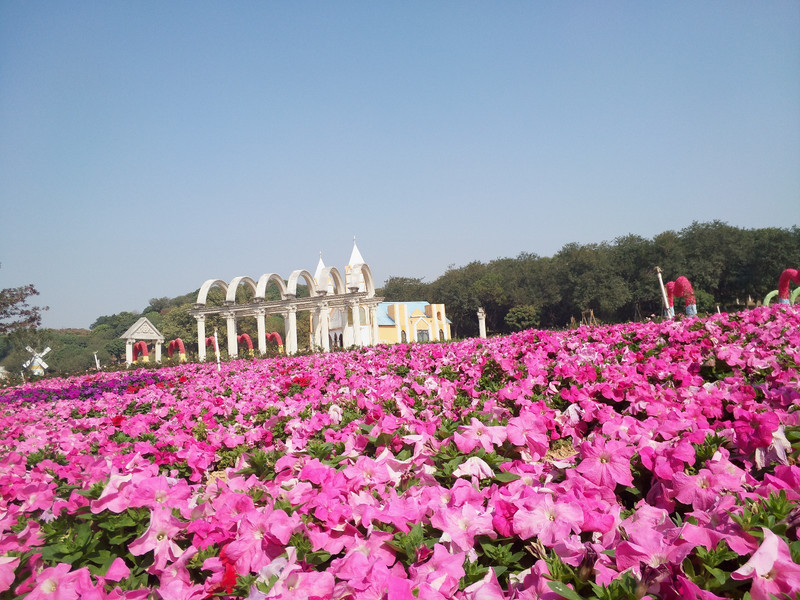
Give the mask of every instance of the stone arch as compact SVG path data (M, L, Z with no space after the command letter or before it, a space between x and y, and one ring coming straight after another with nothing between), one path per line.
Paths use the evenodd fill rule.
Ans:
M375 296L374 278L369 267L366 263L364 263L353 266L352 277L356 279L356 274L360 272L363 276L365 286L365 290L367 293L367 298L371 298Z
M196 304L206 305L208 294L211 288L215 286L220 287L227 296L228 290L228 283L219 279L209 279L203 283L199 291Z
M239 285L244 284L249 286L255 296L257 292L257 284L250 276L237 276L232 280L228 286L226 294L226 303L235 303L236 295Z
M302 269L304 270L296 270L292 272L289 278L287 288L287 294L296 298L297 290L297 284L300 277L304 277L309 290L309 297L317 296L317 288L312 275L309 271Z
M282 300L287 297L287 290L286 285L282 277L275 273L268 273L260 276L256 287L255 297L262 300L265 300L266 291L268 286L271 281L277 284Z
M347 292L344 280L339 270L335 267L331 266L332 267L325 267L320 274L320 280L318 283L318 295L323 291L327 291L328 287L327 283L331 278L333 281L333 294L342 294Z

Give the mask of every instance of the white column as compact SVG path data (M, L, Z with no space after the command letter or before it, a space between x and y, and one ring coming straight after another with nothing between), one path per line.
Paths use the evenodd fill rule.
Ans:
M330 351L329 323L330 315L330 309L328 303L323 303L320 308L319 324L321 348L326 352Z
M486 326L485 319L486 315L483 307L480 307L477 312L479 323L479 335L482 339L487 337L486 332Z
M373 304L370 308L371 336L372 338L371 345L375 346L379 344L379 329L377 321L377 307Z
M206 360L206 349L205 316L203 315L196 315L195 317L197 322L198 338L198 352L199 360L202 362Z
M297 337L296 314L296 306L290 306L288 310L288 324L286 328L286 353L289 355L297 353Z
M360 311L360 306L358 301L354 301L351 307L352 311L353 327L353 344L358 347L362 347L361 336Z
M157 363L161 363L162 357L162 343L160 340L156 340L155 347L155 355L156 353L155 359Z
M256 313L257 328L258 342L258 349L260 354L263 355L266 353L266 342L265 319L265 315L266 311L263 309L259 309Z
M312 349L317 349L321 347L320 333L321 319L321 309L318 307L310 313L310 331L309 335Z
M431 318L433 325L433 335L431 335L431 340L442 341L439 338L439 324L437 307L436 303L431 306Z
M400 343L402 341L401 334L400 311L400 305L396 302L394 306L395 310L395 317L394 315L396 334L396 343Z
M126 340L126 363L129 367L133 361L133 340Z
M227 330L228 354L230 358L238 357L237 327L235 314L231 313L224 313L223 315L226 320Z

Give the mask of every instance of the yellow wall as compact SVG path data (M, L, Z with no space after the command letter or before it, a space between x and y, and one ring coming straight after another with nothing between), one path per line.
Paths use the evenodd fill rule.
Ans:
M392 303L388 308L387 313L395 321L395 325L390 326L386 325L379 326L378 330L380 343L401 343L401 331L405 331L408 342L414 342L418 331L422 330L429 331L430 341L440 341L439 330L443 332L445 340L450 338L450 327L446 320L445 306L441 304L426 305L424 313L416 309L414 313L409 316L408 307L405 303Z

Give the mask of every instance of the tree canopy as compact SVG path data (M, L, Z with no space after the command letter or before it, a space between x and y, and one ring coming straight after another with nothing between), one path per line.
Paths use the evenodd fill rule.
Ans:
M28 299L32 296L40 294L32 284L0 290L0 334L7 334L19 329L38 327L41 323L41 312L49 309L47 307L29 306Z
M522 251L516 258L498 258L489 262L473 261L459 267L452 265L438 278L429 282L413 277L390 277L377 294L395 302L424 300L445 304L454 338L478 335L477 309L482 306L486 312L486 323L489 334L509 332L532 327L561 328L590 314L602 322L620 322L645 319L660 314L662 301L654 266L661 266L665 282L684 275L693 283L699 312L734 311L745 307L749 299L757 301L776 288L782 270L800 264L800 228L741 229L718 221L693 224L678 232L668 230L650 239L631 234L608 242L589 244L567 243L551 258ZM153 297L143 312L124 312L98 317L88 330L38 330L41 308L28 305L28 299L37 293L32 285L0 291L0 363L14 373L30 357L24 346L53 348L48 363L54 371L71 372L93 368L95 352L102 365L124 361L125 343L118 337L140 317L145 316L170 340L180 337L192 353L198 344L196 322L188 313L197 296L197 290L175 298ZM255 341L257 330L255 317L240 318L237 333L248 333ZM308 312L298 314L298 341L307 340L310 326ZM205 330L226 333L225 321L217 315L208 317ZM276 331L285 338L283 319L271 314L266 322L266 331ZM225 299L221 289L212 288L208 297L209 305L221 305ZM247 302L253 291L242 285L236 292L237 302ZM267 290L268 301L281 297L274 283ZM303 285L298 287L298 297L309 294Z
M715 221L708 223L693 223L679 232L666 231L649 240L636 235L629 235L598 244L567 243L551 258L523 252L515 258L499 258L487 263L473 261L462 267L450 266L442 276L428 284L410 277L391 277L378 292L389 301L425 300L435 303L444 303L456 337L476 335L478 328L476 312L479 306L485 308L488 333L506 333L535 322L546 328L561 328L589 313L603 322L620 322L644 319L661 313L661 295L654 267L661 266L665 282L684 275L692 282L700 311L726 310L733 311L744 307L749 299L758 301L776 287L781 272L800 263L800 230L797 226L787 229L771 228L746 230ZM526 314L532 315L531 308L535 309L535 318L524 318Z

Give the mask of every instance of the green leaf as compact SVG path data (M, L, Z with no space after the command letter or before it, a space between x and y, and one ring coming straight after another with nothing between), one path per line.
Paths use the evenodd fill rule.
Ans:
M500 472L495 474L494 479L499 482L504 483L508 483L520 479L520 475L512 473L506 472Z
M723 584L729 580L729 574L724 571L720 569L715 567L711 567L704 565L706 570L712 575L719 585Z
M547 583L551 590L560 595L568 600L586 600L574 591L561 581L549 581Z

